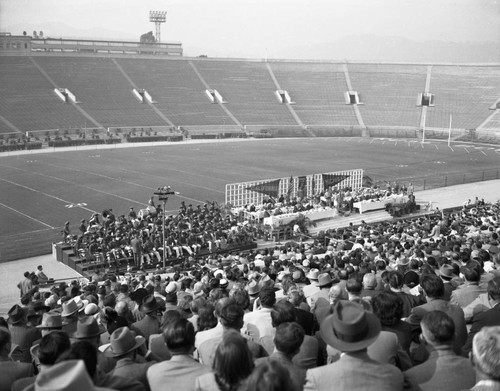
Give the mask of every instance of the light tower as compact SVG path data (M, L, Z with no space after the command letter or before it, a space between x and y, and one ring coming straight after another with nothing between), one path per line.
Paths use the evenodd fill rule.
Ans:
M154 22L156 27L156 42L160 44L160 31L161 23L165 23L166 21L166 16L167 12L165 11L150 11L149 16L149 18L150 22Z

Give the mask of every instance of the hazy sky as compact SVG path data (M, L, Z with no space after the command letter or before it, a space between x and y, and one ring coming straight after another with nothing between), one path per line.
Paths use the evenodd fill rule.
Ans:
M162 41L182 41L187 55L205 54L223 56L263 57L267 51L270 55L282 48L332 42L346 36L359 35L396 36L416 41L437 40L461 42L470 41L475 42L494 41L500 43L500 0L230 0L67 0L0 0L0 30L20 34L25 30L30 34L34 30L44 29L45 35L56 37L77 36L87 38L125 39L138 40L140 35L154 29L154 24L148 20L150 10L167 10L167 23L162 26Z

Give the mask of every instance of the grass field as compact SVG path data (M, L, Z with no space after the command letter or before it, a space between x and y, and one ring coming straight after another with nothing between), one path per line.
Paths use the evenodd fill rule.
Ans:
M468 181L496 178L500 167L500 151L490 148L455 145L450 148L443 143L427 143L423 145L414 141L350 138L314 138L310 139L275 139L204 143L189 142L180 144L121 149L75 151L0 157L0 262L51 252L51 242L59 240L64 221L70 221L72 230L76 233L79 220L89 218L92 212L112 208L115 214L126 214L131 205L137 210L145 206L157 186L169 185L181 194L168 200L167 209L176 211L181 201L195 205L210 200L224 202L225 184L230 183L293 176L360 168L375 181L412 181L418 191L425 179L427 187L434 187Z

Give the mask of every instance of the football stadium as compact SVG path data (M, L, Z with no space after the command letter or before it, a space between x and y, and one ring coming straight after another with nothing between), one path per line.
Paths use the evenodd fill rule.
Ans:
M163 390L168 383L185 390L275 390L414 389L443 390L470 389L483 381L498 387L500 343L500 249L500 65L493 63L397 62L231 58L186 55L182 43L159 40L166 12L151 11L149 16L157 31L142 35L139 41L90 39L9 33L0 33L0 272L0 373L13 373L0 380L0 389L22 390L30 386L53 389L64 381L71 387L106 387L119 390ZM175 363L184 360L184 373Z

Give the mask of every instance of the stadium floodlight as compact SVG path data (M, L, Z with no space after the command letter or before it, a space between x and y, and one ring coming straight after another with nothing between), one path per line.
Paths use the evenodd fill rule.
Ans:
M163 202L162 219L162 233L163 245L162 243L163 251L163 267L165 270L166 264L166 253L165 230L166 207L166 203L170 195L179 195L180 193L172 190L170 186L160 186L153 194L158 196L159 201Z
M149 16L149 21L155 23L156 31L156 42L160 44L160 31L161 23L165 23L166 21L166 16L167 12L165 11L150 11Z

